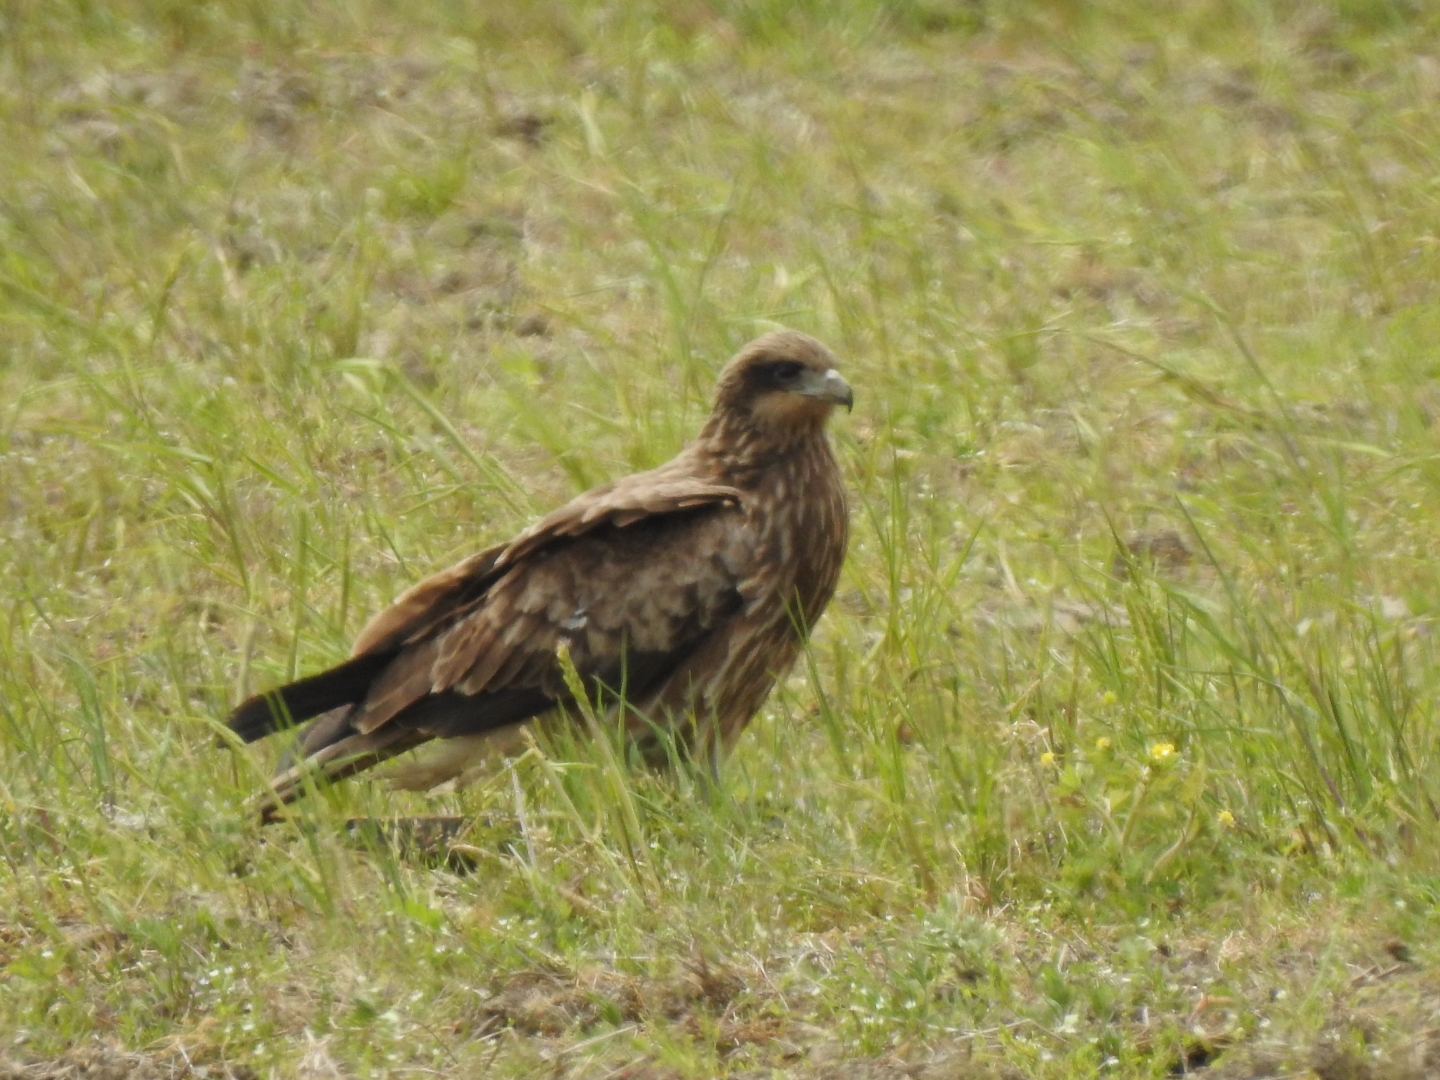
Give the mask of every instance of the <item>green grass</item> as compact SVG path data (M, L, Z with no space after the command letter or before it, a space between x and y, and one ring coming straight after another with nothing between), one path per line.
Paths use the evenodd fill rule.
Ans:
M0 4L0 994L0 1076L49 1077L100 1059L118 1075L713 1077L1092 1077L1429 1077L1437 1067L1440 750L1440 451L1440 16L1405 1L1111 3L915 0L377 4L11 2ZM357 782L308 801L298 823L261 830L243 809L275 751L216 749L217 723L242 694L338 659L366 617L420 576L507 535L583 487L667 459L703 421L714 373L734 347L777 322L817 333L841 355L858 407L834 431L854 501L851 558L806 662L754 722L715 792L636 770L582 740L539 746L477 787L430 801ZM471 874L347 834L350 817L463 813Z

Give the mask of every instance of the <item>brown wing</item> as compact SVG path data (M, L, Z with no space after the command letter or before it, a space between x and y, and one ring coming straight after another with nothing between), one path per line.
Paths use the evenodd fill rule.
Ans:
M559 535L500 568L500 576L479 596L443 621L418 632L373 683L348 723L366 736L397 720L421 700L450 692L477 704L493 696L523 690L538 692L547 707L567 696L556 653L565 645L580 676L637 700L743 604L739 590L748 560L741 511L723 503L674 510L603 527L597 522L582 536Z
M672 476L669 467L629 476L586 492L542 519L509 542L487 549L419 582L367 623L353 644L352 656L378 652L423 635L452 616L456 609L473 600L498 576L497 571L516 564L528 555L557 540L576 537L604 526L623 528L649 516L665 515L712 505L739 505L740 492L732 487L700 482L682 474Z
M738 490L686 479L671 466L586 493L504 546L489 549L417 584L364 629L347 664L244 703L232 717L231 726L249 740L277 727L277 716L299 721L330 709L305 731L300 746L308 761L275 777L272 805L299 796L304 775L317 766L331 776L346 775L427 740L486 731L547 711L566 696L555 651L566 643L579 673L593 685L622 690L633 700L678 664L742 604L737 590L748 556Z
M555 511L516 537L498 558L497 567L512 564L558 538L578 536L602 526L609 525L623 528L647 517L670 514L706 506L722 505L739 506L742 493L734 487L700 481L689 475L685 467L688 463L684 456L659 469L632 475L588 491Z

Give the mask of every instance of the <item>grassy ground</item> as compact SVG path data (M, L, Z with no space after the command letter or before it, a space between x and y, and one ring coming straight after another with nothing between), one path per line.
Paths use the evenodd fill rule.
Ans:
M1426 4L959 0L638 4L5 1L0 7L0 1003L0 1077L807 1077L1426 1077L1440 1074L1439 733L1440 381L1440 20ZM477 788L429 802L362 783L311 801L299 823L262 830L241 809L270 760L215 749L215 723L244 692L337 659L366 616L419 576L506 534L585 485L666 459L702 421L714 370L736 345L777 322L816 332L842 355L859 404L835 432L854 499L852 558L806 667L770 700L711 799L668 777L618 774L585 746L536 749ZM347 833L350 817L463 813L470 872Z

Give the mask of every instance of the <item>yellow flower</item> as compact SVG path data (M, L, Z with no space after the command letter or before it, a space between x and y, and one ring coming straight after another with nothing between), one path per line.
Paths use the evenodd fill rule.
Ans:
M1227 809L1223 809L1218 812L1216 820L1220 827L1227 829L1233 829L1235 826L1235 818L1232 812Z
M1047 751L1041 754L1040 760L1043 765L1054 765L1057 756L1052 752Z
M1152 744L1148 750L1152 759L1157 762L1165 762L1176 756L1176 749L1174 744L1166 742Z
M1096 739L1094 746L1095 746L1096 751L1102 752L1108 749L1111 745L1111 740L1107 737L1102 736Z
M1106 706L1112 706L1118 702L1118 696L1112 691L1106 691L1102 696L1102 704Z

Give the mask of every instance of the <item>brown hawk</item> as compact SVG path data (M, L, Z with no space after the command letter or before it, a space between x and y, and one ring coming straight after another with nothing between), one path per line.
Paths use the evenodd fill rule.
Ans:
M229 718L229 727L246 743L303 720L312 721L299 736L298 762L283 762L262 807L267 817L305 792L308 778L348 776L433 740L440 741L439 763L421 770L427 786L460 773L485 742L572 701L559 653L566 650L591 699L617 717L648 758L664 758L663 731L686 753L718 764L795 658L834 592L847 544L847 507L841 476L824 429L835 406L852 407L852 392L827 348L807 335L783 329L750 342L721 372L712 413L697 439L664 466L592 488L517 535L416 584L362 629L348 662L246 700Z

